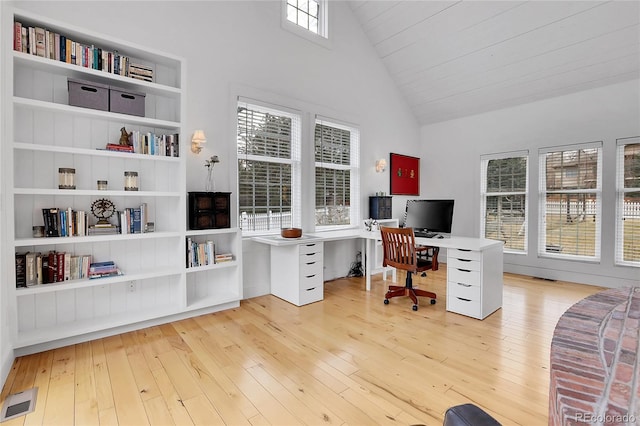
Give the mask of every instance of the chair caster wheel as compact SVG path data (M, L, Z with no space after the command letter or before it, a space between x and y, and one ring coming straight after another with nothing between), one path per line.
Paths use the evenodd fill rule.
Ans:
M388 299L384 299L384 304L387 305L389 304L389 300Z
M413 311L417 311L418 309L418 305L413 305L412 308Z
M433 305L436 304L436 299L431 299L430 303Z

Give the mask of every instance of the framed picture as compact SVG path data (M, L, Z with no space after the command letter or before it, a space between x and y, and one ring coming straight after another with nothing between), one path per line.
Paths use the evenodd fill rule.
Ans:
M420 195L419 186L420 179L419 175L420 167L420 159L415 157L392 153L390 153L390 194L395 195L409 195L416 196Z

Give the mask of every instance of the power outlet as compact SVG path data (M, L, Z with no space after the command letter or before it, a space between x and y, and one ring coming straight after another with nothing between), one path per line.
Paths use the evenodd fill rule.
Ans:
M129 292L133 292L132 293L136 291L136 285L135 281L130 281L128 285L128 288Z

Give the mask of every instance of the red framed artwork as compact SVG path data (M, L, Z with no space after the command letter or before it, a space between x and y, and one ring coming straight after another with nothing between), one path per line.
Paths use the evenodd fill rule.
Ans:
M390 194L395 195L406 195L419 196L419 175L420 159L400 154L390 153Z

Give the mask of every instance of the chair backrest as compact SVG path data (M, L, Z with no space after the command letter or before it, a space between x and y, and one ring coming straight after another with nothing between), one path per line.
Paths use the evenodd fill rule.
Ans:
M412 228L394 228L381 226L380 230L382 238L383 251L384 257L383 262L383 266L388 266L412 272L416 272L418 268L417 254L414 234Z

